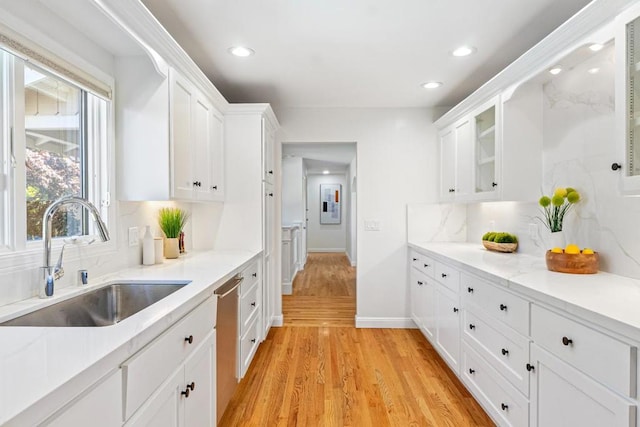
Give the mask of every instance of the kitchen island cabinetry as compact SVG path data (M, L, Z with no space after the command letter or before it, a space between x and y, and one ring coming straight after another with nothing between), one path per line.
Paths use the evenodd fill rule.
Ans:
M640 339L640 329L602 327L618 317L608 317L601 312L592 313L572 307L572 299L590 301L598 307L614 307L608 302L603 302L603 287L609 288L616 283L626 284L628 280L611 275L601 279L596 275L578 278L532 267L530 272L524 265L538 261L524 255L490 253L480 249L475 244L412 244L409 253L412 316L427 338L480 404L498 425L515 426L637 426L638 343ZM442 279L436 288L435 335L426 333L417 312L423 310L417 283L417 268L426 257L435 261L435 278ZM571 291L564 300L548 296L549 292L564 292L565 288ZM577 282L582 290L598 296L593 298L575 294ZM460 301L453 294L459 276ZM621 335L617 329L625 330L637 338ZM453 325L461 325L457 337ZM636 287L629 291L637 293Z

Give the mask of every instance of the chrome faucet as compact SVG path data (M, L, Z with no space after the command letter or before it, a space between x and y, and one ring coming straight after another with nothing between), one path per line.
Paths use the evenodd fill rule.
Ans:
M44 298L53 296L55 281L64 275L64 271L62 267L62 258L64 251L64 246L61 252L59 259L55 266L51 266L51 237L52 219L54 215L61 206L75 204L79 204L88 210L92 215L98 229L99 234L103 242L108 241L110 237L106 226L102 220L97 209L92 203L85 199L74 196L65 196L55 201L48 207L43 216L43 235L42 237L44 245L44 265L41 267L44 284L41 288L40 296Z

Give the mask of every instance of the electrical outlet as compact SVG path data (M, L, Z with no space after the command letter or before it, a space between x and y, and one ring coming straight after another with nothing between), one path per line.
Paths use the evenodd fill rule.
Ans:
M130 247L137 246L139 245L139 232L138 227L132 227L128 228L128 243Z
M533 239L537 237L538 228L538 224L534 223L529 223L528 225L528 229L529 237Z
M379 220L365 220L364 224L366 232L367 231L380 231L381 224Z

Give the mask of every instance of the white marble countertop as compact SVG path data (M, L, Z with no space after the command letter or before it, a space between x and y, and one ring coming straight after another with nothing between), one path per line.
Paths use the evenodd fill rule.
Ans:
M433 258L464 269L495 284L510 288L534 301L538 301L584 319L632 340L640 343L640 280L632 279L603 272L583 275L558 273L547 270L544 258L514 253L510 254L486 251L481 244L461 243L435 243L410 241L408 245Z
M0 425L8 422L12 425L34 425L36 412L48 412L63 405L71 395L75 395L119 367L121 363L140 349L172 324L210 296L216 288L252 261L259 253L248 251L211 251L189 254L176 260L166 260L163 264L135 267L93 279L90 286L61 289L53 298L45 300L36 298L5 306L0 308L0 322L32 310L37 306L53 304L81 292L85 292L116 280L189 280L191 283L153 305L113 326L99 327L0 327ZM37 411L27 409L36 404Z

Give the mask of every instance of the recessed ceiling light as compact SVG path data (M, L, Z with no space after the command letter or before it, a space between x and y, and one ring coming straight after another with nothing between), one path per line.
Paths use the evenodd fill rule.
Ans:
M596 67L592 68L591 68L587 70L588 73L593 74L597 74L600 70L600 68Z
M452 53L453 56L460 57L464 57L472 54L477 50L473 47L467 46L463 46L456 48Z
M233 55L239 57L247 57L252 55L256 52L255 51L249 48L242 46L236 46L228 49L228 52Z
M562 68L560 66L556 66L548 70L550 74L555 75L560 74L558 73L562 72Z
M604 47L603 45L598 43L594 43L589 46L589 49L594 52L596 52L600 51Z
M328 170L324 170L322 173L326 175L330 173L330 171Z
M421 86L426 89L435 89L440 87L444 84L442 82L432 81L421 84L423 85Z

